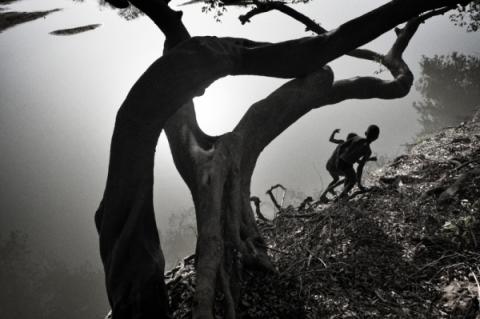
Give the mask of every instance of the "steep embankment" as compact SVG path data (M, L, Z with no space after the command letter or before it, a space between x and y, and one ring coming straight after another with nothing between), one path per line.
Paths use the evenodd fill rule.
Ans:
M478 303L480 287L476 281L480 276L480 111L471 121L454 128L449 128L418 143L405 155L400 156L389 165L371 176L368 184L375 185L370 192L359 195L347 202L307 208L301 211L292 208L284 209L273 222L261 222L260 227L267 241L270 254L278 270L278 274L257 276L245 272L245 292L240 309L245 318L479 318ZM176 318L187 318L193 289L194 273L191 258L169 273L169 287Z

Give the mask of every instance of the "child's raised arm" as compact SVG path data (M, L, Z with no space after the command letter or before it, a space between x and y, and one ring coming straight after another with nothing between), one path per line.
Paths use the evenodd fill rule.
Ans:
M329 139L329 142L337 144L341 144L344 143L344 140L335 139L335 135L339 132L340 132L340 128L339 130L338 128L334 130L331 135Z

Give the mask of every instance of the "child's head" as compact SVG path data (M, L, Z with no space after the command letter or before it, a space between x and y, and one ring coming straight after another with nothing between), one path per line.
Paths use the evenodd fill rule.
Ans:
M366 137L369 142L373 142L374 141L378 138L380 131L378 126L376 125L370 125L365 133Z
M347 140L348 140L359 135L355 134L357 133L352 132L347 135Z

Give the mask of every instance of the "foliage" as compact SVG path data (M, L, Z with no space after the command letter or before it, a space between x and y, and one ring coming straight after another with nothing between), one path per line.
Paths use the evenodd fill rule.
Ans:
M416 88L423 95L423 100L412 104L420 115L419 121L423 128L420 135L429 134L436 131L441 128L456 125L465 120L480 103L480 58L475 56L468 56L454 52L450 55L436 55L431 58L424 56L420 63L422 70L421 77L416 84Z
M213 13L213 18L214 18L216 22L221 22L221 18L223 15L227 10L227 9L224 2L215 0L208 0L203 3L203 4L201 9L202 13L209 13L207 14Z
M122 9L119 10L119 15L123 18L128 21L136 19L143 16L144 14L143 12L139 10L135 7L131 5L128 8Z
M446 237L454 239L460 246L463 242L471 245L475 245L476 238L474 234L475 230L479 228L479 222L477 218L473 215L469 215L458 218L455 218L446 222L442 227L441 230ZM468 201L466 203L468 206Z
M459 6L458 11L450 15L450 19L457 25L461 27L466 27L468 32L474 32L478 30L480 26L480 0L476 0L465 6Z
M117 11L119 15L127 21L136 19L144 15L144 13L139 10L135 7L135 6L131 5L130 6L124 9L118 9ZM104 0L98 0L99 5L101 6L105 6L113 9L114 7ZM72 0L72 1L81 3L85 1L86 0Z

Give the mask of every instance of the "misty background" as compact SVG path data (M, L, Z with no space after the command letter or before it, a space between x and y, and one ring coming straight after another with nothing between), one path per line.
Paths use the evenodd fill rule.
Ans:
M57 318L65 314L58 309L58 304L64 304L67 312L80 303L91 307L74 315L79 318L103 316L108 308L105 298L98 243L93 217L103 193L107 172L110 140L116 112L132 85L148 66L162 54L164 36L145 16L128 22L119 16L115 10L99 6L95 0L79 3L68 0L23 0L7 6L12 10L29 11L59 8L63 9L44 18L0 32L0 251L1 269L23 269L29 276L19 280L4 292L27 287L32 295L43 294L39 301L47 310L44 318ZM349 101L312 111L297 122L267 147L260 157L253 177L252 194L260 197L263 202L262 211L272 217L273 208L264 192L274 184L281 183L289 190L285 205L308 196L317 195L329 179L324 166L334 147L327 139L334 128L341 128L340 138L352 131L362 134L368 125L375 123L381 127L381 137L372 146L374 153L384 158L395 157L403 152L406 143L412 143L422 129L413 102L421 100L421 94L414 88L406 98L390 101L379 100ZM157 147L155 170L155 211L168 266L193 250L195 237L194 219L190 195L174 166L165 137L163 134ZM224 78L214 83L203 96L195 99L199 124L208 134L220 134L232 129L250 105L269 94L286 80L261 77L240 76ZM193 35L233 36L272 42L307 36L303 26L284 15L273 12L254 17L250 23L242 26L237 18L245 9L230 8L219 23L210 15L201 13L201 4L179 7L184 13L184 23ZM434 18L422 25L403 56L418 80L422 55L449 54L455 51L470 55L480 56L480 36L456 27L445 16ZM294 7L330 29L387 1L322 0ZM377 75L388 78L389 74L378 65L345 57L331 63L336 79L360 75ZM56 36L48 34L54 30L96 23L102 24L98 29L72 36ZM385 54L395 39L393 31L365 46ZM19 275L4 271L0 276L2 283ZM78 296L77 300L67 300L67 296ZM85 297L81 292L94 292ZM36 317L27 313L25 318Z

